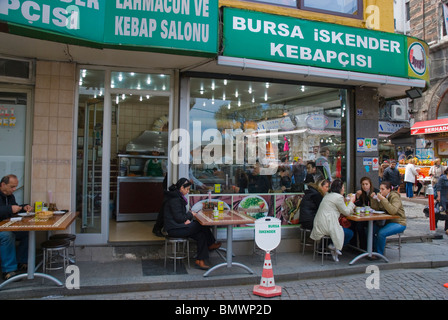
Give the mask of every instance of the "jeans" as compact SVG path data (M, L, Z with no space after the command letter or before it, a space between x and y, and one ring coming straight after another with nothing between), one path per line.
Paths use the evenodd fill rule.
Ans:
M374 238L374 245L376 249L375 250L376 252L383 255L386 243L386 239L387 237L395 234L402 233L406 228L407 227L400 224L391 222L387 223L384 227L380 227L376 225L374 225L374 232L376 236L376 238Z
M413 189L414 183L410 182L406 182L405 187L406 185L406 195L408 198L412 198L414 194Z
M352 238L354 234L353 230L352 230L349 228L343 228L344 234L344 246L348 244Z
M7 273L18 269L17 263L20 263L24 264L28 263L28 231L21 231L13 232L9 231L0 232L0 247L1 267L3 273ZM19 244L16 251L15 241L18 240Z

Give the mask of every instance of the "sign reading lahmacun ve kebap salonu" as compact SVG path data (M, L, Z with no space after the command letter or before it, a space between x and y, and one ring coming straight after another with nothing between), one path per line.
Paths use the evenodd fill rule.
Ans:
M214 0L41 0L37 1L9 0L0 0L0 21L5 21L14 25L28 29L54 33L64 36L108 45L141 47L171 50L192 51L216 54L218 43L218 1Z
M301 65L399 77L429 80L427 65L429 49L426 43L417 39L407 37L403 35L356 28L346 26L274 15L265 13L228 8L224 8L223 54L227 56Z

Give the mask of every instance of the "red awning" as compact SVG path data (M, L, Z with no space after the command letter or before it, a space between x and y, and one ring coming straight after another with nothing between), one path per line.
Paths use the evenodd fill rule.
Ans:
M432 134L444 132L448 132L448 118L444 118L442 119L430 120L426 121L416 122L411 128L411 135L426 134Z

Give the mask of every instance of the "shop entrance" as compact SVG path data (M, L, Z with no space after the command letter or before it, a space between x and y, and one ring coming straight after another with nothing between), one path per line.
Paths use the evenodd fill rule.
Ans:
M80 69L79 94L76 181L76 210L80 212L76 230L81 240L85 237L87 243L99 243L131 241L151 241L153 227L162 203L164 178L169 176L168 167L168 132L170 107L171 103L170 76L163 74L140 73L105 70L94 70Z

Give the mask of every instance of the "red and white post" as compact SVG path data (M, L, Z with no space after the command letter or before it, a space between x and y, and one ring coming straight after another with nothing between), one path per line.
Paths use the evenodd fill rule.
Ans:
M435 232L436 227L435 226L435 216L434 197L434 190L432 186L433 185L429 185L427 190L428 196L429 215L430 229L431 232Z

